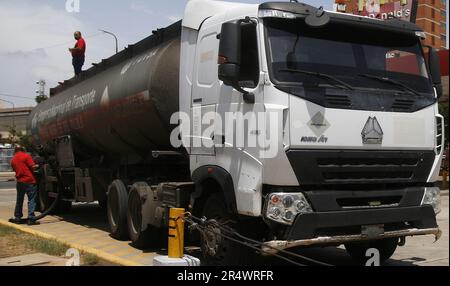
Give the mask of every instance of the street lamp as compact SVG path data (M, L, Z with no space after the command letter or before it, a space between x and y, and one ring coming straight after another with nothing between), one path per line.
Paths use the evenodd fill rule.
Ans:
M116 55L118 52L118 40L116 35L111 32L104 30L100 29L98 30L104 33L108 34L114 37L115 41L115 43Z

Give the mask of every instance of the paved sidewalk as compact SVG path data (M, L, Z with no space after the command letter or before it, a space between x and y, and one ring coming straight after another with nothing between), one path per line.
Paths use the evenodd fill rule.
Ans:
M68 259L65 258L55 257L45 254L39 253L34 254L15 257L0 259L0 267L7 266L15 266L13 267L22 266L65 266Z
M122 265L135 266L151 266L153 263L153 257L159 254L151 250L143 251L135 248L131 246L129 241L119 241L111 237L106 227L107 223L106 213L96 205L91 204L89 205L74 205L70 215L47 217L41 221L41 225L30 227L25 225L15 226L23 231L46 238L50 238L55 239L70 246L96 255L105 260ZM7 223L13 212L13 205L0 205L0 223L5 225L14 226L14 225Z

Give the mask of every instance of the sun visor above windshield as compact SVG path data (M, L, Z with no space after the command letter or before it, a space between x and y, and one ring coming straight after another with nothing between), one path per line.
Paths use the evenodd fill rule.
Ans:
M383 20L341 13L326 11L323 13L321 9L303 3L283 2L269 2L259 5L260 17L274 17L290 19L299 18L305 18L310 16L321 17L330 17L329 24L340 24L352 26L357 26L360 28L390 32L410 34L412 36L416 36L416 32L423 30L420 27L413 23L397 19Z

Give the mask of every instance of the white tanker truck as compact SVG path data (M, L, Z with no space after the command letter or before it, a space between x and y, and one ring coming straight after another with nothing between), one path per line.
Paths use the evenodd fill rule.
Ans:
M99 202L106 206L112 235L119 239L129 238L138 246L156 243L166 234L169 207L185 208L196 216L215 220L264 244L268 250L308 246L345 245L349 253L358 260L364 259L366 248L378 248L383 260L388 259L405 237L420 235L441 235L436 219L439 208L440 192L436 185L443 151L443 118L438 113L438 98L442 92L437 54L432 48L426 57L420 40L426 35L414 24L393 19L385 21L330 12L301 3L271 2L255 5L203 0L191 0L187 4L183 20L164 29L154 31L153 35L52 89L50 99L40 104L30 116L29 125L34 146L46 160L41 173L39 202L42 210L57 204L60 211L69 208L72 202ZM220 236L219 229L201 237L200 242L207 263L226 265L246 263L247 253L237 244Z

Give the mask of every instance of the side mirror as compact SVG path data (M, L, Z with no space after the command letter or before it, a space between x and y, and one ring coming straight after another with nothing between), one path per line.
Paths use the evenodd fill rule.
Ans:
M439 55L436 49L432 47L430 47L429 52L429 60L428 58L430 72L432 81L437 93L438 98L442 97L443 93L443 88L442 84L441 71L440 60Z
M219 56L218 62L219 66L219 79L223 81L225 85L234 87L238 86L238 82L240 74L241 56L241 21L234 21L232 22L227 22L222 25L220 37Z
M242 38L241 25L248 20L241 20L233 21L222 24L220 39L219 53L218 64L219 64L218 71L219 79L224 82L225 85L232 87L243 94L246 101L254 103L254 95L253 95L246 91L240 86L239 81L241 69L241 56Z

